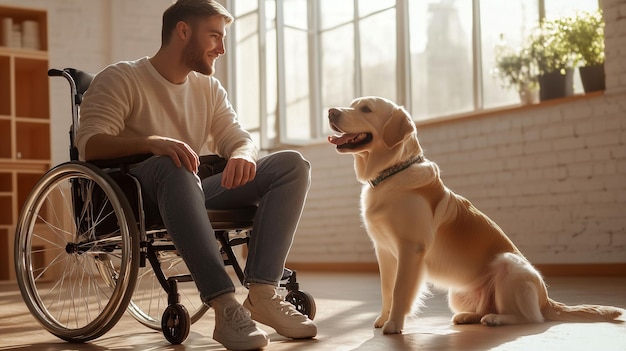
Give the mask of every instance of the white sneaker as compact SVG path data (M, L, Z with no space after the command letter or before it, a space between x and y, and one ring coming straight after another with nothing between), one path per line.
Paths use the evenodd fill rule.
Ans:
M265 348L269 343L269 336L263 331L257 328L255 322L251 319L250 314L243 306L237 304L228 306L219 311L215 310L215 327L213 337L214 339L230 350L255 350Z
M317 327L315 323L306 316L299 312L291 303L287 302L279 295L274 293L273 295L264 297L254 296L251 298L250 293L244 302L244 307L250 311L252 318L258 322L274 328L279 334L289 338L299 339L304 338L311 338L317 335Z

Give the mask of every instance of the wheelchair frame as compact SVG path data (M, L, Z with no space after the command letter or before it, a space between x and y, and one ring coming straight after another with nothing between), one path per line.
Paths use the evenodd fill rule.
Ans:
M15 245L15 266L18 284L24 301L35 318L50 332L60 338L72 342L86 342L102 336L116 324L126 310L138 321L150 328L161 331L171 344L180 344L187 338L191 325L201 318L209 307L202 303L192 278L170 239L159 216L145 215L139 180L128 173L129 166L147 159L150 155L140 155L94 162L80 162L74 138L79 124L79 111L83 96L94 75L71 68L61 70L51 69L47 75L64 77L70 84L72 103L72 124L70 130L70 161L52 168L36 184L24 204L17 226ZM240 282L244 283L244 274L233 250L235 246L247 244L257 206L251 206L232 210L207 210L226 266L232 266ZM312 295L300 290L295 271L285 268L280 285L288 290L285 300L293 304L297 310L313 319L317 310ZM223 160L214 155L201 156L201 163L210 169ZM65 207L71 217L57 213L57 207ZM181 292L180 283L193 292ZM191 314L186 306L191 306Z

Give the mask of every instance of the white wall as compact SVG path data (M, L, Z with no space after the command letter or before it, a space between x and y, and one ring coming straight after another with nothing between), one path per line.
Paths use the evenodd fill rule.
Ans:
M534 107L440 123L419 123L418 132L427 157L441 165L444 183L466 197L500 224L528 257L535 263L563 263L626 262L626 0L603 0L606 20L607 89L604 95L563 103L549 103ZM95 72L112 62L133 59L154 54L159 47L161 13L171 0L0 0L0 4L48 9L50 67L76 67ZM313 163L313 178L311 190L290 258L291 262L375 262L372 247L361 225L358 208L359 184L355 181L351 156L337 155L330 144L319 144L299 149ZM62 79L51 79L51 96L53 164L67 161L67 130L70 122L68 87Z
M545 103L537 106L438 123L418 122L418 135L428 158L439 164L444 183L458 193L465 196L500 225L533 263L626 263L626 0L603 0L606 20L606 62L607 88L604 95L560 103ZM301 150L313 163L313 185L290 258L291 262L375 262L373 250L359 219L358 202L359 186L355 181L351 156L336 154L331 144L307 146Z

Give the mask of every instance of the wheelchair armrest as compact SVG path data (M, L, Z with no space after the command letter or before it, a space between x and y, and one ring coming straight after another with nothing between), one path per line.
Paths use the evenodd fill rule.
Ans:
M211 155L203 155L199 157L200 163L198 174L201 179L217 174L222 172L228 160L217 155ZM130 165L140 163L153 156L153 154L140 154L138 155L134 155L111 159L95 160L88 161L88 163L92 164L100 168L124 168Z
M134 155L117 158L112 159L98 160L92 160L87 162L97 167L102 168L124 168L130 165L139 163L144 161L153 156L152 154L140 154L138 155Z

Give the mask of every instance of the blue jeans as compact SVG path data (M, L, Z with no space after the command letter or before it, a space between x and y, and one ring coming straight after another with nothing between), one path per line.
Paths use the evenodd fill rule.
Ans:
M142 185L144 204L147 211L151 208L159 211L170 236L177 250L186 263L199 290L202 301L206 303L222 294L235 291L233 283L226 271L215 235L206 213L206 208L225 209L258 204L248 248L247 264L244 270L246 283L256 283L277 285L280 280L310 185L310 164L297 151L281 151L258 159L255 179L246 185L231 190L221 187L221 173L201 180L183 167L177 168L169 157L153 157L132 168L130 172L138 178Z

